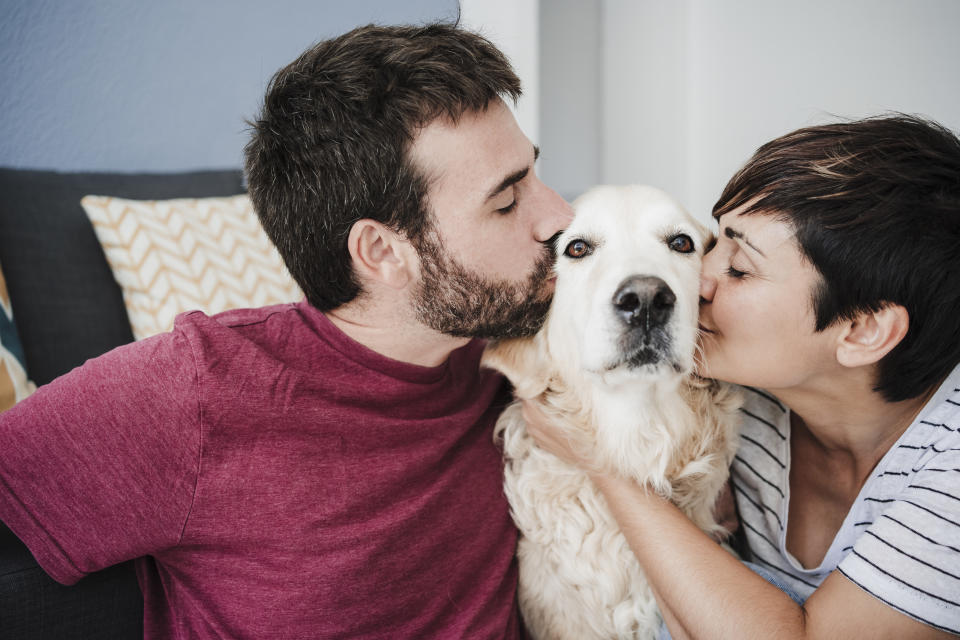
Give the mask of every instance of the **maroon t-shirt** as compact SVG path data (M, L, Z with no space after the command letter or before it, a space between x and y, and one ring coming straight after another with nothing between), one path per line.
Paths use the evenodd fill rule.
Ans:
M28 546L51 577L68 584L109 565L135 557L145 600L145 636L159 638L515 638L520 634L516 604L515 532L501 488L502 459L490 436L503 393L501 377L477 367L483 344L475 341L453 352L445 364L430 369L388 359L354 342L307 303L207 315L197 312L181 315L172 332L114 350L38 390L34 396L0 416L0 517Z

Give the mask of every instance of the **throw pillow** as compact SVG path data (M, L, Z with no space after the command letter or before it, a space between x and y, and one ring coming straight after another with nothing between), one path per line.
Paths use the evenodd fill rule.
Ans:
M0 412L4 411L32 393L36 387L28 378L25 369L25 358L14 321L12 308L2 271L0 270L0 317Z
M138 340L171 329L176 314L198 308L211 315L231 308L254 307L297 301L302 295L261 226L247 196L141 201L90 195L81 200L123 295L134 337Z

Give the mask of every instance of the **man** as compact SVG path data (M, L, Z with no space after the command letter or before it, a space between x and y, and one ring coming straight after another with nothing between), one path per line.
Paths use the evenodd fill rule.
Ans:
M364 27L315 46L274 77L246 152L250 193L265 228L308 299L300 304L230 312L213 317L196 312L181 316L172 332L115 350L49 385L0 418L0 518L28 545L46 571L64 584L124 559L135 558L144 596L146 637L518 637L513 554L516 536L501 489L500 455L490 440L503 389L499 378L477 367L484 337L530 333L540 325L551 295L549 240L569 221L570 208L533 173L536 153L501 100L519 96L520 84L503 55L484 39L451 26Z

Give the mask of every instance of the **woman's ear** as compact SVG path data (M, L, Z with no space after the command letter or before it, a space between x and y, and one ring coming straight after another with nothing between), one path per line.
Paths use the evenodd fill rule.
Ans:
M401 289L409 283L416 269L416 251L405 237L379 222L369 219L359 219L351 228L348 238L348 247L352 260L354 269L361 281L375 281L396 289Z
M845 329L841 334L837 349L837 359L840 364L847 367L855 367L874 364L879 361L901 342L909 327L909 315L906 309L898 304L888 304L876 312L865 312L860 314L853 320L847 321Z

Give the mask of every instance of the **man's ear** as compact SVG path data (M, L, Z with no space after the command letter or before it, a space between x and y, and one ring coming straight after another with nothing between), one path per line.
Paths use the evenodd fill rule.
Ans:
M348 247L353 263L353 267L361 280L373 280L399 290L408 284L416 271L416 251L405 237L379 222L369 219L359 219L351 228L348 238Z
M909 315L906 309L898 304L888 304L878 311L861 313L853 320L847 321L837 347L837 359L840 364L847 367L855 367L873 364L879 361L901 342L909 328Z

